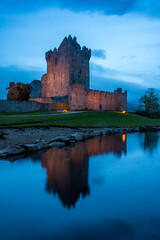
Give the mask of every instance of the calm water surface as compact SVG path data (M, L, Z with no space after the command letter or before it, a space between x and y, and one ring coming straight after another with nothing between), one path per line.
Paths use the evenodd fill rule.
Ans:
M49 240L56 239L77 240L81 239L86 240L119 240L123 239L140 240L160 239L160 133L138 133L136 134L121 135L92 139L70 148L62 149L50 149L44 153L40 153L12 162L4 161L0 161L0 240Z

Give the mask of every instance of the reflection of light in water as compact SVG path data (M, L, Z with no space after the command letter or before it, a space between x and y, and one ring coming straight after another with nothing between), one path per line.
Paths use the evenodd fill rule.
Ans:
M126 134L123 134L122 137L123 142L127 141L126 140Z

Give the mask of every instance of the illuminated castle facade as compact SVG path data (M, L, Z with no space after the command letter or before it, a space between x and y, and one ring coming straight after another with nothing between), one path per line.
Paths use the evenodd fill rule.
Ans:
M52 105L52 108L58 109L81 110L99 110L122 111L126 111L127 107L127 92L122 93L122 89L119 88L113 92L109 92L93 90L89 88L90 84L89 69L89 63L91 56L91 50L85 47L81 48L76 39L70 36L64 38L58 49L56 48L47 52L45 56L47 64L47 73L43 75L39 84L33 80L32 84L34 90L31 95L31 101L35 101L43 103L47 103Z

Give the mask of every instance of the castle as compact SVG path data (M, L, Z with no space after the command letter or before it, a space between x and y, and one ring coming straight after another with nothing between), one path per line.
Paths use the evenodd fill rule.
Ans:
M64 38L58 49L56 48L47 52L45 56L47 64L47 73L42 76L41 82L36 80L31 83L34 89L30 97L30 101L34 101L52 105L52 109L61 110L65 109L74 110L98 110L121 111L127 111L127 92L122 93L122 89L119 88L113 92L109 92L93 90L90 89L89 63L91 56L91 50L85 47L81 48L77 41L76 37L73 38L70 36Z

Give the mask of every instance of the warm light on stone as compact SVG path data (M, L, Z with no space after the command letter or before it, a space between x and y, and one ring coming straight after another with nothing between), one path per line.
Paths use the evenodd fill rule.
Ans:
M47 63L47 73L42 76L41 81L41 98L32 98L31 100L55 105L55 110L82 110L117 111L125 113L127 109L127 90L123 93L121 88L117 88L114 92L109 92L94 90L89 89L90 83L90 72L89 63L91 56L91 50L85 47L85 46L81 48L75 37L73 39L70 35L69 38L65 37L59 47L49 51L45 55ZM34 92L32 95L35 96Z

